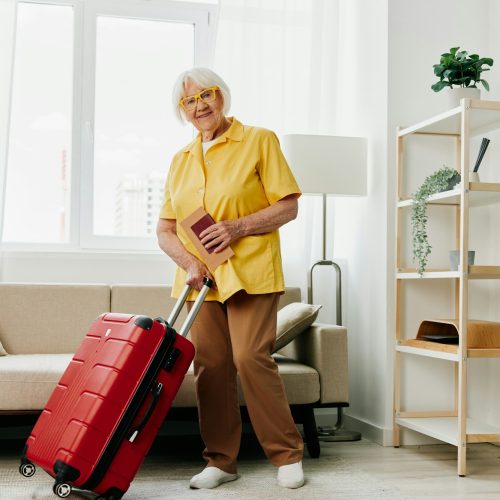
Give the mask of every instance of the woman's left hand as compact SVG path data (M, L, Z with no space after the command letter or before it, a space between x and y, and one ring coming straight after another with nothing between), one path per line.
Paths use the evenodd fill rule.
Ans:
M212 250L216 253L220 252L229 246L234 241L244 236L243 227L242 223L237 219L233 220L225 220L212 225L200 233L201 242L207 250L207 251Z

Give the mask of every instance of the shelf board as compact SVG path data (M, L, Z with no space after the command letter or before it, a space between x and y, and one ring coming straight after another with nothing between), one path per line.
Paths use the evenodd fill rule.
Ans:
M469 279L500 279L500 266L482 266L474 265L469 267Z
M396 277L398 280L415 279L452 279L460 278L460 271L452 271L444 269L430 269L421 276L418 273L415 268L403 268L397 270ZM468 273L467 277L470 279L500 279L500 266L486 266L475 265L471 266L468 266Z
M396 423L401 426L435 438L441 441L457 446L459 445L458 422L458 417L418 417L414 418L396 418ZM496 442L500 441L500 427L487 424L467 417L467 442L471 443L486 442Z
M471 358L499 358L500 356L500 349L492 348L486 349L488 348L476 348L472 349L468 349L468 357Z
M399 130L398 135L400 137L415 133L422 133L444 135L459 135L461 130L461 115L462 107L459 106L416 124ZM500 101L473 100L466 99L465 105L470 109L470 124L469 129L471 136L493 130L500 127Z
M491 183L477 182L469 184L469 206L474 207L485 206L500 203L500 183ZM429 197L427 203L429 205L445 205L456 206L460 205L461 190L459 184L455 189L434 194ZM406 198L399 201L397 205L398 208L411 207L414 203L412 198Z
M443 344L413 339L397 340L396 351L417 355L459 362L458 349L458 345Z
M440 359L459 362L458 345L446 344L435 342L431 342L418 339L399 339L396 344L396 351L411 354ZM467 357L472 358L500 358L500 348L469 348L467 351Z
M460 276L459 271L452 271L444 269L431 269L425 272L421 277L415 269L398 269L396 275L396 279L442 279L459 278Z

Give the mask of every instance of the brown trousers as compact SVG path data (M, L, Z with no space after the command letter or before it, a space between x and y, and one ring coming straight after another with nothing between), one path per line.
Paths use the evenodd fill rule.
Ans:
M258 439L269 461L277 466L295 463L301 460L303 455L303 441L294 423L286 397L284 387L275 362L271 355L275 343L278 293L251 295L241 290L223 303L212 301L204 303L191 329L191 337L196 349L194 365L201 436L205 444L203 455L209 466L217 467L229 473L235 473L237 468L236 462L240 446L242 426L237 391L237 372L239 376L252 425Z

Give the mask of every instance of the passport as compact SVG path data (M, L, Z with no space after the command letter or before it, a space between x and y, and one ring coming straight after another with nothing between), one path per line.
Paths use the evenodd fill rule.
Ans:
M200 207L182 221L181 220L180 224L189 239L193 244L198 252L201 259L212 272L221 264L226 261L234 255L234 253L230 246L226 247L223 251L215 254L214 249L207 250L201 243L200 233L215 223L214 219L201 207Z
M201 241L200 233L215 223L212 217L208 213L200 219L191 226L191 229L200 241ZM215 248L212 248L207 250L210 254L214 252Z

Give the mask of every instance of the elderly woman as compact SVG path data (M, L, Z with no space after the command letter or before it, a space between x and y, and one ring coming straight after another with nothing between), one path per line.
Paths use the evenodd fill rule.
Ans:
M196 349L194 364L201 436L206 446L203 454L208 466L190 481L191 488L213 488L237 478L237 462L242 430L236 382L238 373L254 431L267 457L278 469L278 484L288 488L298 488L304 484L302 465L303 441L293 421L280 376L271 354L275 341L278 299L284 288L278 228L296 217L300 191L282 153L276 135L269 130L245 125L227 115L230 105L230 91L225 82L210 69L195 68L180 74L173 90L173 101L178 117L192 123L199 132L196 138L173 157L168 177L157 232L160 247L178 265L172 295L177 298L185 283L200 291L204 276L212 278L216 285L209 293L191 330L191 337ZM216 222L199 234L201 242L209 253L220 252L230 245L235 255L214 269L209 268L180 225L182 221L201 206ZM193 305L189 296L188 307Z

